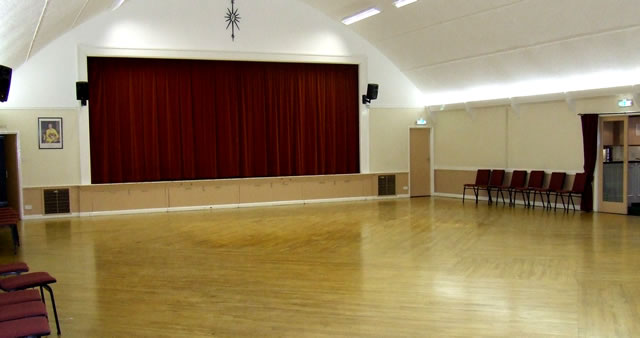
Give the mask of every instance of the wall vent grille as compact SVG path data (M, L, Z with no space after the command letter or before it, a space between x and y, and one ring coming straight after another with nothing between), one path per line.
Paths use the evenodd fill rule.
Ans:
M70 213L69 189L44 189L43 193L44 195L44 214L66 214Z
M383 196L396 195L396 176L394 175L380 175L382 176L378 176L378 196Z

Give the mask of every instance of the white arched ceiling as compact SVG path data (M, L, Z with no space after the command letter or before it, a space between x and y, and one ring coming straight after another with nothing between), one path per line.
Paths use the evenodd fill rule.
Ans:
M349 15L374 6L381 9L382 13L348 27L368 40L395 64L416 86L425 96L427 104L437 104L630 85L640 84L640 0L422 0L398 9L392 5L392 0L300 0L319 10L337 22ZM0 64L16 68L49 43L83 22L113 7L115 0L1 0L0 8ZM184 1L184 6L189 6L190 1Z
M401 8L395 8L390 0L303 0L337 21L375 5L382 13L349 26L383 52L424 94L428 105L609 87L634 85L640 82L640 0L421 0Z
M10 67L15 68L25 62L34 54L59 36L98 14L112 7L115 0L0 0L0 7L0 60L0 64Z

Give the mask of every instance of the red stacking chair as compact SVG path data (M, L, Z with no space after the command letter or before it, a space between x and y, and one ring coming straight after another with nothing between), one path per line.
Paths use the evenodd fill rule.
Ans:
M35 288L39 288L42 302L44 303L45 300L43 290L47 290L50 295L58 335L62 334L61 333L53 291L50 284L56 283L56 279L46 272L33 272L20 275L3 278L0 279L0 289L6 292L13 292Z
M524 203L527 207L531 205L530 197L530 193L533 189L542 187L544 178L544 171L534 170L529 175L529 181L526 187L514 188L515 195L516 197L518 192L522 193ZM534 198L535 200L535 195Z
M497 187L496 196L496 200L499 192L501 196L504 204L504 200L503 191L507 191L509 196L509 201L510 201L509 205L515 204L515 196L512 196L513 192L518 188L524 188L526 184L527 171L522 170L515 170L512 174L510 184L507 186L504 185Z
M489 204L493 203L492 202L491 190L494 189L497 191L498 188L498 187L502 186L504 178L505 172L505 170L492 170L489 183L486 187L478 187L478 190L486 190L489 198ZM496 193L496 201L498 197L498 196L497 192ZM503 199L503 204L504 202L504 196Z
M476 204L478 203L478 199L479 187L487 187L489 183L491 170L487 169L479 169L477 172L475 182L474 184L464 184L463 195L463 204L465 199L466 190L470 188L473 190L475 196Z
M35 317L30 317L13 320L2 322L0 322L0 337L41 337L50 335L50 331L47 318L43 316L37 316Z
M17 249L20 245L19 235L18 231L17 226L19 219L19 215L16 211L11 208L7 207L2 207L0 210L0 227L6 227L10 228L12 234L14 249L14 254L17 253Z
M536 188L532 189L534 196L534 208L535 206L535 202L536 194L539 194L542 202L544 203L543 192L547 197L547 202L546 207L551 209L550 195L555 192L556 196L556 201L558 192L562 190L566 174L562 172L553 172L550 179L548 188Z
M567 212L569 208L569 202L571 202L574 211L576 210L575 205L573 200L573 196L580 196L580 198L583 198L584 191L586 183L586 173L578 173L575 177L571 190L562 190L557 192L555 201L554 210L557 206L557 199L558 195L560 196L563 204L563 207ZM565 196L569 197L567 203L565 208L564 197Z
M0 276L14 275L18 275L29 271L29 268L27 264L22 262L15 262L17 263L12 263L0 265Z

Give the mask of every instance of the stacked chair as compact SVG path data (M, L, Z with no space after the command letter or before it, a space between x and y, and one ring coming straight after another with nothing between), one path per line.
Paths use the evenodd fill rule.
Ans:
M465 184L463 191L463 204L464 202L467 189L472 189L474 193L477 205L480 191L487 191L489 204L492 204L492 191L496 190L496 201L500 195L505 205L504 191L508 193L510 206L516 204L517 198L520 195L525 206L535 208L537 195L545 209L552 209L551 198L555 194L555 199L553 207L555 211L557 208L558 196L561 199L564 210L568 211L571 205L576 210L574 201L574 197L578 197L582 198L585 188L586 182L586 173L577 173L571 190L563 190L566 177L566 173L562 172L552 172L548 186L544 187L545 172L541 170L534 170L530 172L528 182L527 179L527 172L523 170L516 170L512 172L510 185L503 185L503 181L505 174L505 170L479 169L476 174L475 184ZM533 192L533 200L530 198ZM565 197L568 199L565 204Z
M478 197L480 189L487 189L490 180L491 170L487 169L479 169L476 174L475 183L471 184L465 184L463 191L463 204L464 202L467 189L472 189L475 195L475 199L476 205L478 202Z
M0 276L6 276L0 279L0 288L6 293L0 293L0 337L39 337L49 335L50 331L43 289L49 292L56 323L57 333L61 334L54 295L50 285L56 282L55 278L45 272L38 272L28 273L29 269L25 263L13 263L11 264L0 265Z
M548 188L536 188L532 189L534 196L534 202L533 204L535 208L535 198L538 193L541 200L546 208L551 208L551 194L556 194L556 206L557 202L558 192L562 190L566 174L562 172L553 172L550 179ZM543 193L547 198L547 205L544 204Z
M554 208L557 207L557 197L560 196L562 201L563 207L565 211L569 211L569 203L570 201L574 211L576 210L575 205L573 199L574 196L580 196L582 199L585 188L586 182L586 173L578 173L575 177L571 190L563 190L557 191L556 196L555 204ZM568 198L566 208L565 206L564 197L566 196Z
M19 215L14 209L7 207L0 207L0 228L8 228L11 230L13 242L14 250L14 255L17 251L17 249L20 245L19 235L17 225L19 219Z
M506 191L508 192L509 200L509 205L515 205L515 191L526 187L527 172L523 170L515 170L512 174L510 184L507 186L500 186L496 188L496 200L498 192L502 197L503 203L504 205L504 197L503 192Z

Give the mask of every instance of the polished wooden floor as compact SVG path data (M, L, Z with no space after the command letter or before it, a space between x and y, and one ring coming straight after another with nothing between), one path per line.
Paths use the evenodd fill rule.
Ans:
M9 231L0 232L0 263L25 259L34 270L47 270L60 281L54 285L64 337L204 337L273 336L280 337L367 336L371 337L528 336L640 337L640 218L603 214L569 213L460 203L459 199L407 199L162 214L26 221L20 226L23 245L17 257L12 254Z

